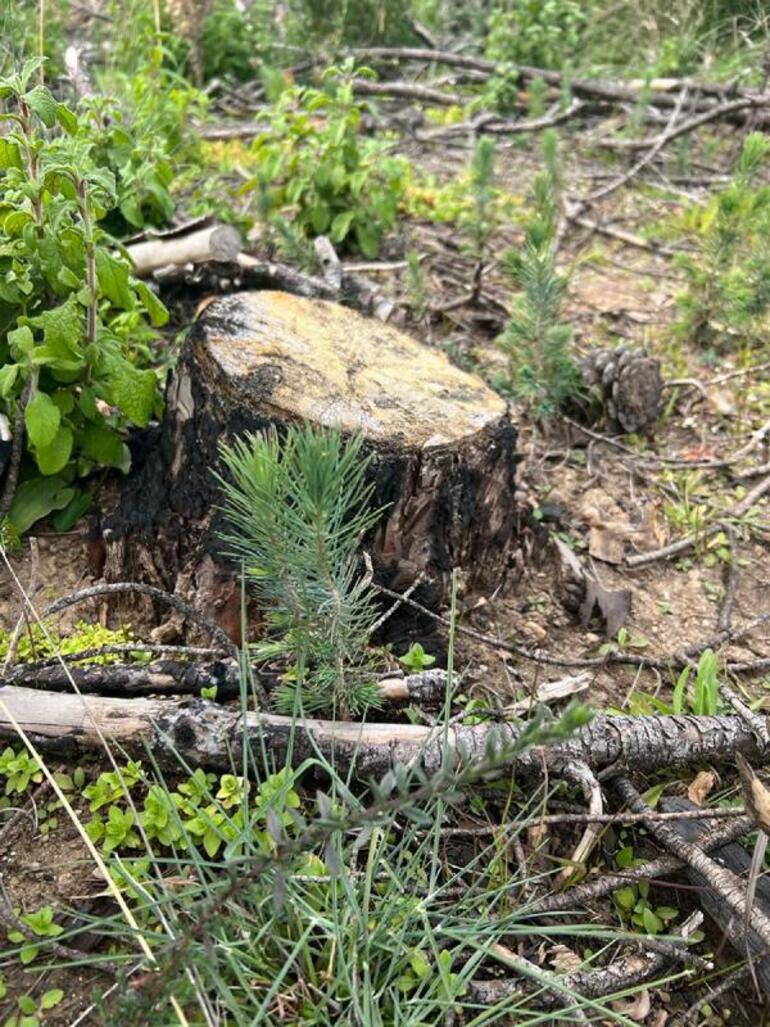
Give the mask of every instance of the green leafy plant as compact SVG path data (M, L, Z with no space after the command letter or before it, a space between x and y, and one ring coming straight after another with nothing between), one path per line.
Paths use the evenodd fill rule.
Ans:
M37 937L41 939L58 937L65 929L54 922L54 909L50 906L44 906L34 912L20 915L18 910L16 913L20 921ZM41 944L29 940L26 934L17 930L12 930L7 933L8 941L20 946L19 959L25 966L35 960L41 949Z
M435 663L435 657L425 652L423 646L419 643L413 643L405 654L399 658L399 662L411 672L418 672L431 666Z
M536 176L534 184L534 214L527 227L523 247L507 254L507 270L520 290L508 325L498 341L509 362L508 379L497 384L544 416L552 414L568 400L579 396L582 380L571 354L572 328L560 319L568 281L556 268L557 193L559 178L556 135L547 132L544 137L545 169Z
M358 547L364 535L375 523L381 511L371 509L372 486L365 481L370 459L364 452L360 435L344 440L339 431L290 426L282 440L274 431L264 436L250 436L222 450L228 477L221 479L225 496L225 513L233 529L223 536L230 552L243 566L246 579L267 608L271 639L255 647L257 657L285 660L291 668L277 698L282 708L293 709L297 690L306 709L335 708L344 711L356 711L378 702L366 646L374 618L374 590L359 570Z
M492 60L551 68L558 68L579 53L582 34L589 21L591 5L573 0L540 0L534 3L530 0L513 0L494 9L488 20L485 53Z
M692 693L687 689L692 669L689 665L684 668L677 679L672 698L672 713L683 714L688 707L695 715L715 716L719 711L718 663L714 651L709 648L702 653L699 659Z
M18 1013L13 1014L4 1021L3 1027L38 1027L42 1023L46 1013L56 1007L64 997L64 991L59 988L52 988L43 993L38 1001L30 995L20 996L16 1002Z
M671 906L659 905L654 906L650 900L650 884L644 880L628 885L614 892L614 899L617 907L623 917L642 933L653 936L663 932L679 917L679 910ZM628 869L644 864L643 860L635 858L632 846L626 845L616 854L615 861L618 869Z
M687 279L687 289L677 298L682 318L676 326L681 337L704 346L726 345L745 349L765 339L765 316L770 308L770 244L767 239L770 228L770 186L756 183L770 153L770 137L754 131L746 137L729 186L706 204L695 206L688 215L687 223L695 244L695 252L683 254L678 261Z
M75 483L99 466L128 469L131 458L123 436L128 425L146 425L159 408L159 381L148 366L155 327L166 322L168 313L146 284L133 278L128 262L118 253L115 242L99 224L118 203L114 174L94 160L96 134L92 124L55 100L43 85L29 86L38 62L29 60L19 74L0 80L0 95L14 105L4 116L12 127L0 139L0 355L0 399L17 431L26 431L27 455L21 466L21 481L7 515L20 534L41 517L60 509L57 527L64 531L80 516L90 499Z
M24 749L17 751L11 747L7 747L0 756L0 776L5 777L5 795L22 794L26 792L31 784L40 784L43 779L43 772L37 760Z
M377 256L384 234L394 225L406 182L406 161L391 154L392 144L387 138L364 138L359 131L364 108L355 99L352 86L353 68L349 63L343 68L331 67L323 75L323 88L295 87L283 90L272 109L270 128L255 138L252 151L259 163L259 173L244 187L260 195L260 207L274 215L286 210L293 218L293 224L307 237L326 233L334 244L359 250L368 257ZM358 76L368 73L360 68L355 71Z
M52 658L58 653L66 656L116 646L130 645L135 642L130 625L117 629L110 629L99 624L81 620L76 623L72 634L60 635L49 623L44 628L38 624L32 624L18 639L15 651L15 658L18 663ZM97 654L72 663L76 666L86 664L104 665L124 660L139 662L145 662L151 658L149 653L138 650L126 653L109 653ZM11 640L9 633L0 630L0 660L7 656Z

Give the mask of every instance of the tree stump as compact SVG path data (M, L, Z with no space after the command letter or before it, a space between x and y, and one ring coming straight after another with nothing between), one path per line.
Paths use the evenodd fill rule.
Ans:
M169 384L163 423L136 448L135 471L123 488L117 508L104 522L107 580L143 580L196 600L234 636L240 621L240 593L234 570L222 559L218 533L223 523L215 471L220 469L219 446L243 434L300 420L362 434L373 459L374 504L386 507L368 543L380 578L401 589L422 573L446 586L452 567L464 567L470 586L496 586L503 578L518 526L514 489L516 432L504 401L480 379L453 366L444 354L391 327L336 304L278 292L262 291L235 294L213 301L197 321Z

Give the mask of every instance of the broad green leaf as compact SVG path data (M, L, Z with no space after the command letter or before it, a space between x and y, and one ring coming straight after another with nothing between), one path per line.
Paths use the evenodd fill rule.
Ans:
M97 278L101 291L114 306L124 310L132 310L135 304L134 296L129 286L130 269L126 262L114 258L102 248L97 248L95 258Z
M56 279L66 288L75 290L79 288L81 284L81 279L68 267L65 265L60 268Z
M159 298L150 288L145 282L138 281L133 285L141 301L147 312L153 326L160 327L166 324L169 319L169 313L165 306Z
M35 456L38 467L43 474L48 476L56 474L64 468L70 459L73 447L73 432L69 427L61 426L50 445L43 447L36 447Z
M328 227L330 220L330 214L329 209L324 203L318 203L311 209L310 218L313 229L319 234L324 232Z
M82 338L84 323L84 313L80 311L74 298L70 297L65 304L43 312L36 317L27 319L27 324L43 329L45 346L64 360L80 357L79 344Z
M21 366L17 364L5 364L0 370L0 396L7 399L11 394Z
M56 109L56 115L60 124L68 134L72 135L76 134L78 127L78 121L77 117L65 104L59 103Z
M355 213L352 209L338 214L333 219L329 233L330 239L333 243L339 243L343 241L349 232Z
M32 349L34 345L34 339L32 331L28 326L25 325L8 332L7 338L12 355L18 359L28 354Z
M125 467L127 450L119 434L113 429L105 425L91 424L86 426L80 434L80 439L84 455L104 466L109 466L121 469Z
M22 164L21 156L18 145L10 140L4 138L0 138L0 169L5 170L12 168L22 169Z
M659 933L663 928L663 923L655 914L651 909L647 908L642 911L642 918L644 927L648 934L654 935Z
M110 379L110 390L113 404L118 406L125 416L136 425L143 427L148 423L153 411L157 380L153 371L136 369L126 361L116 364Z
M126 220L135 228L143 228L144 222L141 210L134 198L129 196L122 200L119 207L121 213Z
M34 223L34 219L31 213L25 210L18 210L9 214L5 219L3 225L4 230L9 237L16 238L22 235L26 226Z
M45 992L42 996L40 1002L40 1006L41 1010L48 1010L54 1007L60 1003L64 996L64 991L59 988L54 988Z
M24 413L26 429L30 440L36 448L43 448L49 446L56 436L59 428L61 415L58 408L46 393L37 391L31 398L27 404Z
M57 111L57 105L48 89L40 84L25 94L24 99L27 104L47 127L52 127L56 121Z
M614 892L614 897L619 906L625 910L629 910L633 908L636 902L636 891L631 887L625 887Z
M82 491L78 489L69 503L52 517L52 523L55 530L62 533L70 531L92 505L93 497L91 493Z
M356 224L355 231L356 241L364 256L370 259L376 257L378 253L380 240L379 235L375 229L370 225L360 222Z
M62 509L72 500L75 490L59 478L40 478L25 481L18 487L8 515L9 520L21 535L40 519L55 510Z

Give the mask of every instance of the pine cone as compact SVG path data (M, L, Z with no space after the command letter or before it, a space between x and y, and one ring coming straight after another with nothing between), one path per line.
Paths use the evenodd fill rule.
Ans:
M649 356L646 350L624 347L592 351L578 363L591 400L595 401L606 421L608 430L618 433L650 431L658 419L662 403L662 380L659 361Z

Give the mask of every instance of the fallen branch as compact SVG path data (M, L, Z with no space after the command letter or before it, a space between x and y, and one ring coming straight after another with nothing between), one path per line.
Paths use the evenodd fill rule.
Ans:
M659 946L654 938L629 939L626 943L636 950L600 969L576 971L558 978L560 990L567 994L576 994L585 999L598 999L625 991L649 981L661 973L672 960L677 959L695 964L706 963L686 948L686 938L702 923L702 914L696 912L681 926L682 941ZM481 1004L492 1005L527 991L520 980L506 978L487 980L472 980L469 987L471 997ZM530 964L526 968L522 958L509 951L510 958L504 960L512 968L531 978ZM557 989L542 982L546 990L552 994Z
M248 712L243 720L239 711L200 699L175 700L110 698L51 692L8 685L0 690L0 739L15 739L14 720L43 748L71 754L101 749L103 739L120 743L127 751L141 753L147 744L159 758L172 763L179 756L192 765L207 765L215 769L228 769L241 750L244 734L255 752L264 744L278 764L289 759L296 764L320 751L333 758L339 770L353 766L359 775L382 775L397 764L421 764L429 774L440 768L445 757L443 724L435 728L417 725L300 719L264 713ZM597 717L568 740L553 745L534 747L516 758L516 768L539 775L545 766L557 773L568 763L583 763L597 775L612 771L649 771L707 761L731 760L737 750L755 765L770 759L770 746L763 745L743 718L730 716L679 716L633 717ZM490 744L514 744L526 726L521 723L448 727L445 742L468 764L483 758Z
M236 260L242 245L240 233L233 226L215 224L196 230L189 234L153 238L127 246L126 250L134 266L134 273L139 277L148 277L154 270L171 265L182 265L204 263L209 261L228 262Z

